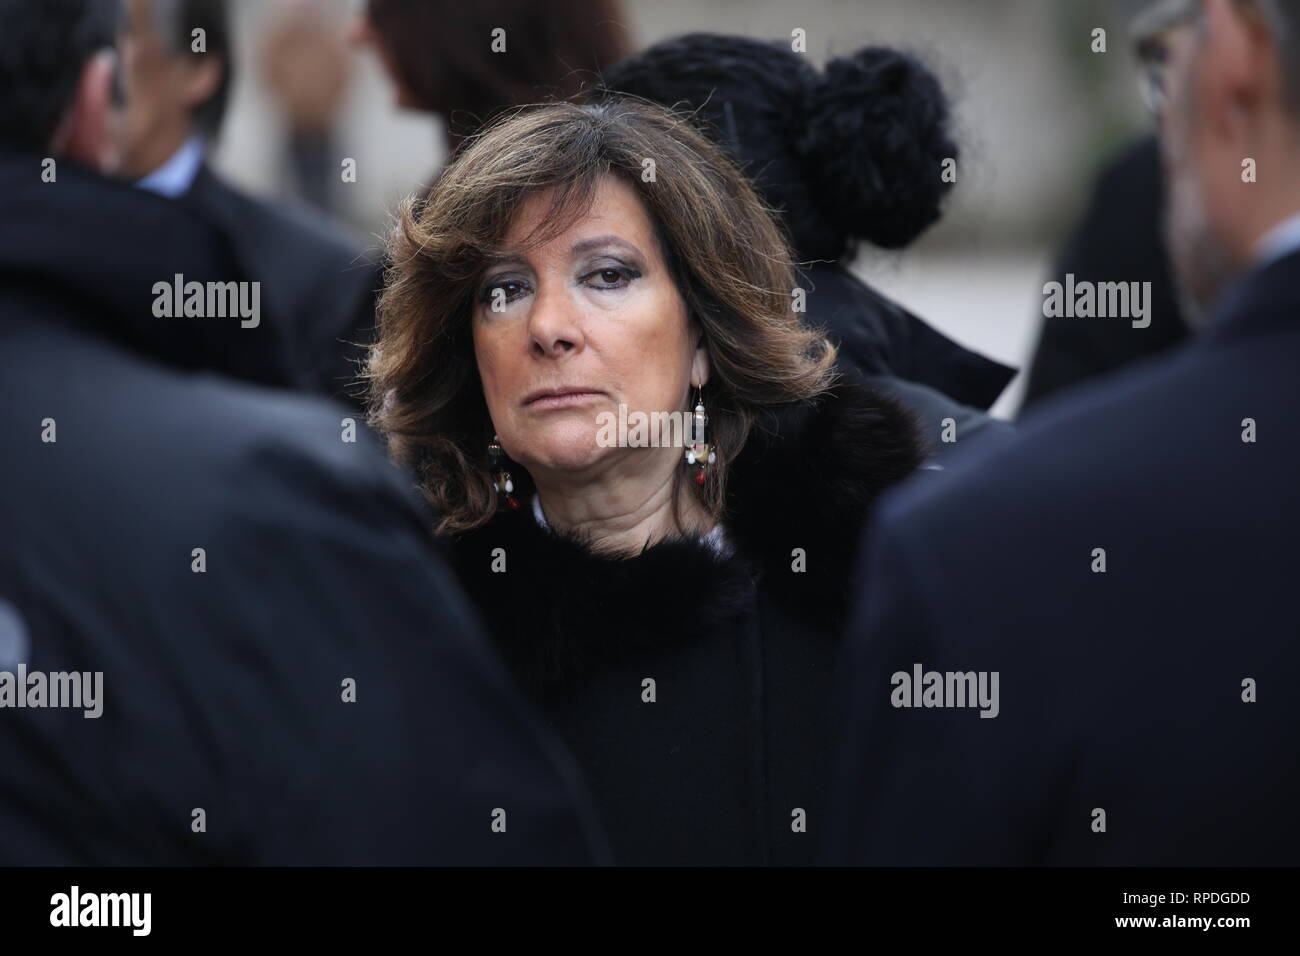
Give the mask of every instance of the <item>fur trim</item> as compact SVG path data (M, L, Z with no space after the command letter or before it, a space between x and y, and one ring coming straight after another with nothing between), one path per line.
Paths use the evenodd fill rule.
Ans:
M925 458L915 417L900 404L856 380L847 377L814 404L796 403L769 414L759 426L765 432L752 437L731 469L725 525L732 541L764 569L764 583L774 596L820 622L836 624L849 603L852 566L870 510L880 494L915 471ZM802 549L807 569L800 574L791 571L795 549Z
M452 539L452 562L517 677L531 690L541 692L565 685L618 660L701 639L753 605L756 588L797 616L838 637L848 603L853 559L869 509L880 492L917 469L923 457L913 418L901 406L855 380L844 380L814 403L790 403L764 413L730 471L724 528L734 553L725 558L701 541L682 537L666 538L631 558L593 552L581 538L538 525L529 507L499 514L490 524ZM507 573L493 572L493 553L503 548ZM795 573L793 549L802 548L807 571Z

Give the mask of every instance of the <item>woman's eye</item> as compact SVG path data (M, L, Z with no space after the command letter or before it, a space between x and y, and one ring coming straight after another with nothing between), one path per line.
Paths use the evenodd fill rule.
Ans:
M484 304L491 306L495 301L508 302L515 300L527 291L525 284L516 280L502 280L492 282L485 286L480 296L480 301Z
M607 267L593 272L584 277L584 283L598 289L617 289L625 287L632 280L640 277L640 272L624 267Z

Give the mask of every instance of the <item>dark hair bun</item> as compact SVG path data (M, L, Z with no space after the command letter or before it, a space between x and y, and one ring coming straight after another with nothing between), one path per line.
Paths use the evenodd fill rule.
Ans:
M883 248L901 248L912 241L940 218L942 200L953 184L942 179L942 161L958 156L958 147L950 137L948 101L938 80L915 56L889 48L871 47L829 62L824 72L807 90L804 128L795 145L805 165L811 192L823 215L845 235L862 237Z

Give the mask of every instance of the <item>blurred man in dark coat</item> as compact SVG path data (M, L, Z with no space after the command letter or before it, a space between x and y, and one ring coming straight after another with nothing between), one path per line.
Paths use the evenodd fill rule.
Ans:
M256 336L237 316L160 316L155 309L175 273L197 282L225 280L232 273L221 238L192 211L96 174L114 166L113 115L121 96L113 50L116 5L103 0L0 0L0 377L0 790L0 864L582 863L601 851L565 758L536 730L443 568L405 478L341 407L192 371L242 359L239 349L204 354L211 328Z
M1300 713L1294 541L1300 536L1300 418L1300 115L1300 78L1286 68L1300 57L1300 5L1176 1L1152 12L1141 45L1153 104L1161 111L1173 263L1190 296L1214 310L1204 336L1170 355L1043 412L1007 447L976 450L945 474L911 486L881 508L840 690L845 722L827 843L832 862L883 864L1295 864L1300 862L1300 763L1295 759Z
M1026 387L1025 409L1062 390L1163 352L1187 339L1190 332L1180 306L1161 232L1163 194L1158 141L1150 135L1126 147L1106 166L1096 183L1083 218L1061 252L1050 279L1064 283L1067 274L1084 281L1151 281L1150 325L1135 329L1130 322L1079 318L1072 315L1043 317Z
M261 281L267 309L293 362L292 376L284 384L351 399L362 351L349 343L373 324L374 293L380 283L379 266L345 230L309 209L256 199L231 186L208 166L207 152L220 130L234 69L227 0L126 0L129 19L123 58L130 95L126 116L126 144L121 173L143 188L190 205L212 225L248 278ZM195 31L201 31L202 50L195 50Z

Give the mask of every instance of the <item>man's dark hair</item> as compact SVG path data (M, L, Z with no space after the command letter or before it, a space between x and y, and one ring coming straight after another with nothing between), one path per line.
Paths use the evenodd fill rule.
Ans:
M200 130L209 137L215 137L223 123L233 72L233 57L230 39L230 23L226 0L151 0L152 12L164 47L175 55L199 57L207 56L219 58L222 65L222 77L213 95L193 109L193 119ZM193 52L194 30L203 30L205 53Z
M82 72L89 60L100 50L116 48L121 12L118 0L0 0L0 145L39 151L48 149L60 123L73 102ZM114 94L121 100L120 66Z

